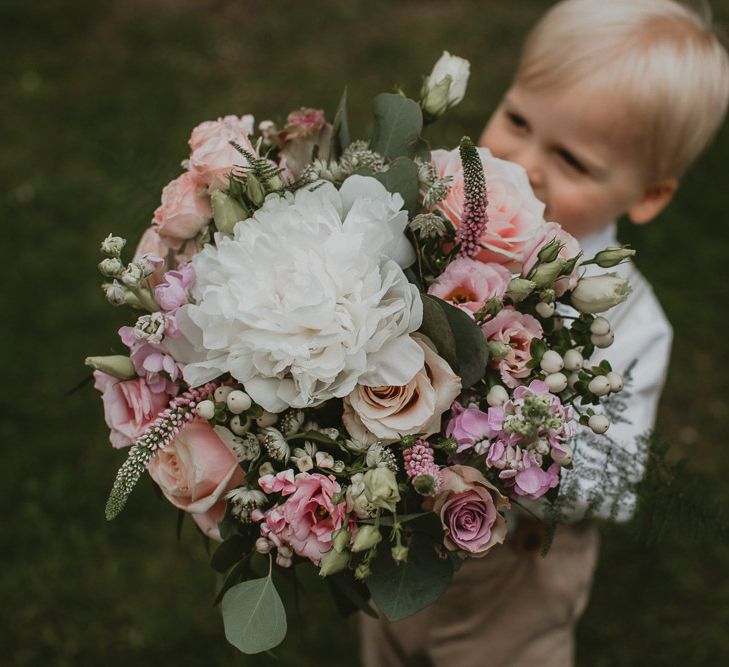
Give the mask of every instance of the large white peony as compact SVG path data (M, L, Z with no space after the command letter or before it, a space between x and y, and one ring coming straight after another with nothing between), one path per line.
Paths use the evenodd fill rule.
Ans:
M424 365L423 349L409 336L422 322L422 303L417 289L409 283L402 269L414 261L414 253L403 232L408 220L400 195L388 193L382 184L370 177L351 176L338 191L329 183L318 183L283 197L271 194L252 218L236 224L233 238L221 234L192 259L197 278L193 293L194 303L181 308L176 315L177 326L196 350L198 360L185 366L184 379L194 387L227 372L243 384L251 397L268 411L279 412L290 406L300 408L317 405L331 398L347 396L358 383L370 386L407 384Z

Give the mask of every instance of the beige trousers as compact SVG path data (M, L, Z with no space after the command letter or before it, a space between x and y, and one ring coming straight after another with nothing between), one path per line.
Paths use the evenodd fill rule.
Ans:
M538 550L526 550L511 543L497 547L484 558L467 560L455 575L451 586L436 603L413 616L393 623L359 614L361 654L364 667L570 667L574 661L574 628L587 603L598 551L597 529L590 525L559 527L547 557L541 556ZM527 536L527 547L533 539Z

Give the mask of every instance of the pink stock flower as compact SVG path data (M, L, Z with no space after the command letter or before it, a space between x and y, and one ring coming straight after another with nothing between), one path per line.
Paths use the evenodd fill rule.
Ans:
M341 489L334 476L317 473L302 473L297 475L294 482L296 489L282 505L273 508L264 514L264 521L261 525L261 534L278 546L279 542L290 545L296 553L311 560L318 565L322 555L331 549L332 533L343 525L346 520L345 502L334 504L332 499Z
M503 383L512 388L518 386L521 379L527 377L532 372L526 365L531 359L530 346L533 339L542 337L543 333L542 328L538 321L530 315L520 313L512 307L505 307L490 320L484 323L481 328L484 335L489 341L493 340L505 343L510 347L505 357L497 361L492 361L491 365L499 370Z
M221 540L218 525L224 516L226 503L225 493L231 489L244 484L245 476L236 458L223 441L206 421L197 418L185 426L171 443L159 451L148 465L149 474L158 485L167 499L175 506L189 513L203 532L214 540Z
M152 392L144 378L124 381L97 370L93 373L95 381L95 388L101 392L104 408L105 421L110 430L110 441L114 448L129 447L167 405L168 395Z
M150 390L155 393L162 393L174 396L180 389L176 383L181 378L184 366L180 363L166 350L164 341L159 344L150 343L135 336L133 327L124 326L119 329L119 335L122 341L130 350L130 358L137 374L144 377ZM176 330L170 331L166 334L180 335Z
M455 465L441 470L441 485L432 510L439 515L445 533L444 544L448 550L474 557L483 557L493 546L504 542L507 530L505 518L497 510L508 507L508 501L499 492L494 485L487 481L477 469L467 466Z
M164 275L162 282L155 287L154 292L155 299L163 311L172 312L184 304L188 302L188 292L195 279L194 269L192 263L185 263L176 270L167 271Z
M479 261L464 257L452 261L429 289L428 293L451 303L471 315L481 309L487 301L493 298L502 299L505 293L512 276L511 272L503 266L496 264L485 264Z
M534 196L525 170L517 164L493 157L488 149L481 147L478 150L484 167L488 201L487 213L488 221L485 232L481 239L482 251L475 257L483 263L493 262L506 265L513 270L521 270L525 246L539 231L544 224L543 215L545 206ZM431 155L437 174L441 177L451 177L447 197L436 207L458 228L463 217L464 197L464 187L463 172L458 148L451 151L435 150Z
M200 187L198 182L191 173L186 172L165 186L162 192L161 203L154 213L153 224L159 235L169 247L179 249L184 241L194 238L210 220L212 216L212 210L209 196L204 190L200 192Z
M227 189L229 181L229 175L235 166L248 164L246 158L232 145L231 140L257 157L257 153L248 136L254 132L254 119L251 114L240 117L229 115L214 121L207 121L200 124L193 130L189 143L191 151L190 162L190 172L198 184L207 186L208 190Z
M458 445L457 449L458 453L474 448L478 454L482 454L488 449L489 441L495 431L489 414L482 411L475 407L469 407L465 408L458 403L453 403L452 407L451 416L445 431L446 436L455 438Z
M558 256L563 259L569 260L578 256L582 250L578 241L558 224L554 222L547 222L531 240L525 245L522 275L526 278L537 262L539 251L553 239L557 239L561 245ZM579 278L577 271L578 263L571 275L562 277L553 284L557 296L561 296L567 291L575 288Z

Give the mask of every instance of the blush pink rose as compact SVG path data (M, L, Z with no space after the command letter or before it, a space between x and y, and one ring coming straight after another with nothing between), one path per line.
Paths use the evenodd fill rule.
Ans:
M555 238L560 242L561 246L558 256L563 259L570 260L578 256L581 252L581 247L578 241L558 224L554 222L548 222L525 247L522 274L526 278L538 260L538 254L541 249ZM571 275L562 277L553 284L557 296L561 296L567 291L574 289L579 279L578 271L579 261Z
M167 406L169 398L167 394L152 392L144 378L123 381L98 370L93 373L95 381L95 388L102 392L105 420L110 430L110 442L116 448L123 448L132 444Z
M520 271L523 260L525 245L536 235L544 224L543 216L545 207L534 195L525 170L517 164L493 157L488 149L479 146L478 150L484 167L488 199L488 223L481 241L482 250L476 257L479 261L503 264L516 271ZM447 197L436 207L458 228L462 220L464 200L463 172L458 148L451 151L438 150L432 151L432 158L437 174L441 177L451 177Z
M222 520L225 512L225 493L232 488L243 485L246 479L237 459L207 421L197 419L184 426L175 439L155 456L148 465L149 474L158 485L167 499L175 506L191 514L192 518L207 536L218 541L221 539L217 524Z
M429 294L436 296L462 309L471 316L483 307L487 301L493 298L502 299L505 293L512 276L511 272L503 266L496 264L485 264L479 261L464 257L452 261L428 290Z
M490 362L492 366L499 370L503 382L508 386L513 388L519 385L521 379L526 377L532 372L526 365L531 359L530 347L533 339L542 337L543 333L542 327L536 319L530 315L520 313L510 306L504 308L491 319L483 324L481 328L484 335L489 341L493 340L507 344L510 348L505 357L497 361Z
M503 543L507 530L506 522L499 509L508 508L508 502L492 484L476 469L469 466L455 465L441 470L441 486L433 506L433 511L439 515L444 531L444 545L448 550L472 557L482 557L495 545Z
M201 191L194 177L189 172L185 172L163 188L161 204L154 212L153 224L162 240L171 248L179 249L184 241L195 238L212 217L212 210L209 195L203 190Z
M294 483L296 488L282 505L277 506L266 512L261 528L261 534L275 543L281 542L289 545L299 555L307 558L318 565L322 555L331 549L333 532L344 525L346 518L345 502L334 504L332 497L342 489L333 475L301 473L295 477Z
M214 121L203 122L193 130L189 142L191 151L190 162L190 172L198 185L206 185L209 191L228 188L229 176L235 166L247 164L246 158L230 142L234 142L254 155L258 155L248 136L254 132L254 117L250 115L241 116L229 115Z
M378 440L397 440L404 435L430 435L440 431L442 415L447 411L461 390L461 380L452 370L446 361L438 355L432 342L420 333L411 335L424 352L424 366L408 384L400 386L380 386L374 387L358 385L344 401L343 422L350 435L359 442L368 443Z
M135 250L133 261L137 261L146 254L153 255L163 258L166 261L161 266L157 267L149 279L152 285L155 286L162 282L166 271L170 268L175 268L167 265L168 256L172 252L174 256L174 264L176 265L188 262L196 252L196 248L193 241L189 241L183 244L181 248L174 249L160 237L156 227L152 226L144 232Z

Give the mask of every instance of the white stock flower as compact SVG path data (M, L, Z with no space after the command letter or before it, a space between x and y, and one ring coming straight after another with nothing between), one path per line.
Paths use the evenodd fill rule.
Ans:
M194 301L176 312L176 324L201 358L185 366L184 378L193 387L229 372L264 409L272 412L318 405L331 398L348 396L357 383L373 386L406 384L424 365L423 351L409 335L422 324L422 304L417 289L407 281L401 267L414 262L414 252L403 233L408 221L401 196L388 193L382 184L370 177L351 176L338 191L330 183L317 183L285 196L271 195L253 217L236 224L233 238L216 233L215 246L208 245L192 259L197 280L192 294Z

